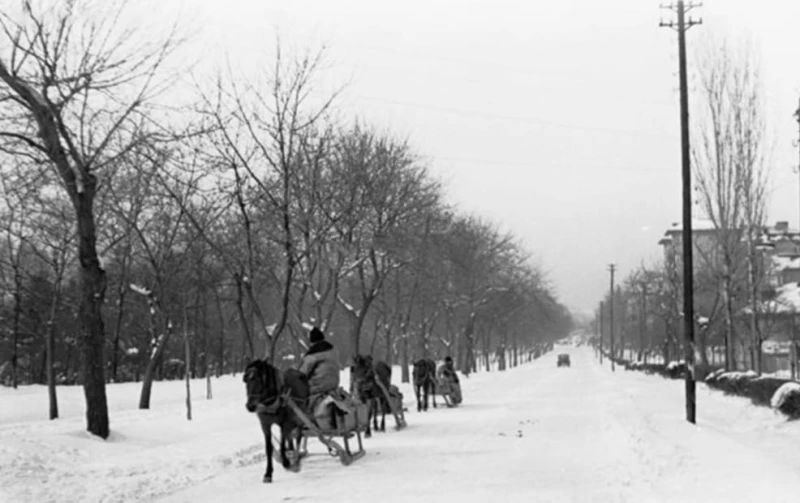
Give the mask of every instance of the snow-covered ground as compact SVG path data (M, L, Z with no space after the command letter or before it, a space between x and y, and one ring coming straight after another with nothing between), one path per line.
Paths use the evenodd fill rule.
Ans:
M262 436L256 418L245 411L242 376L212 379L214 399L205 400L205 380L193 381L194 420L186 421L183 382L154 383L152 411L137 411L138 384L111 385L108 389L113 433L108 441L96 440L83 431L83 405L81 388L58 388L62 419L48 422L45 388L0 389L0 500L14 502L168 501L173 502L224 501L493 501L704 501L797 501L800 488L800 423L789 422L769 409L698 386L698 426L684 422L683 383L599 365L590 348L558 347L535 362L504 372L481 373L462 379L465 401L462 407L417 413L410 385L399 385L406 398L408 429L392 431L393 420L387 416L388 431L364 441L368 455L345 468L312 439L300 473L290 473L277 466L273 485L261 483L264 461ZM556 368L555 353L571 353L571 368Z

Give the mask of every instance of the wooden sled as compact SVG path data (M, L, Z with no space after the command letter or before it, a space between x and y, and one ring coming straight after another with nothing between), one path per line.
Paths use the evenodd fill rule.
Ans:
M457 383L452 383L448 380L444 378L438 378L436 385L436 394L441 395L444 400L447 407L452 408L461 403L461 398L460 387Z
M394 416L395 422L395 430L401 430L407 426L404 415L404 411L401 402L398 406L392 399L392 397L389 391L381 381L376 378L375 381L381 390L386 400L390 407L392 415Z
M299 458L305 457L308 453L307 448L307 440L309 436L313 435L324 445L328 448L329 454L334 457L338 457L341 463L346 466L350 465L352 462L364 456L366 452L363 448L361 435L362 431L366 429L366 425L362 425L357 422L354 429L347 431L338 428L334 430L323 430L298 406L291 400L286 401L303 424L303 431L304 445L302 449L298 447ZM354 435L357 439L358 445L358 450L354 453L350 448L349 441ZM343 438L344 447L332 438L339 436Z

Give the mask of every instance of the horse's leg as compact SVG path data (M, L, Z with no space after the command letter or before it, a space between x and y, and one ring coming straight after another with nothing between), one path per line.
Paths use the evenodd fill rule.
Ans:
M280 426L281 433L280 450L281 461L284 468L289 470L291 464L287 456L287 444L291 444L291 425L288 421L284 421Z
M265 483L272 483L273 465L272 459L273 453L273 447L271 435L271 424L264 414L259 414L258 416L260 421L266 444L266 470L262 480Z
M389 407L389 405L388 401L385 397L381 400L382 408L382 409L381 431L384 432L386 431L385 427L386 417L386 412Z
M365 434L365 438L370 438L372 434L371 425L371 419L374 413L373 406L373 401L371 398L367 398L368 412L367 424L367 428Z
M437 408L435 397L436 395L436 386L435 381L430 381L428 384L430 388L432 397L433 405L434 408Z
M414 385L414 389L415 395L417 402L418 407L417 408L418 412L422 411L421 393L421 387L415 381Z

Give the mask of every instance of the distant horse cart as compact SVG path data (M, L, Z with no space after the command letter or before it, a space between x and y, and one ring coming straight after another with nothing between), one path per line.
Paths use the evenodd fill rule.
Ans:
M447 407L454 407L458 405L462 402L462 395L460 385L457 381L450 379L445 376L441 376L437 379L436 390L437 394L440 394L444 400Z

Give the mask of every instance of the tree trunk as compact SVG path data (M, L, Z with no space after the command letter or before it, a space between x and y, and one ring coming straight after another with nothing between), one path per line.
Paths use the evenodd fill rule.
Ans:
M119 293L119 303L117 313L117 317L115 325L112 364L112 376L113 382L118 382L118 378L117 374L118 370L119 348L121 333L122 322L124 313L124 306L127 289L125 284L127 279L127 258L130 253L130 248L128 245L125 250L125 254L122 259L118 291Z
M409 367L410 365L408 347L408 335L404 332L402 335L403 339L402 356L402 363L401 382L406 383L410 382Z
M385 343L385 355L386 361L388 365L392 366L394 361L392 349L391 328L386 332ZM401 382L407 382L406 380Z
M724 282L725 308L725 347L726 351L725 368L728 371L736 370L735 345L733 322L733 316L734 316L732 299L730 294L731 282L730 278L726 278Z
M151 341L156 341L154 346L151 342L150 358L148 362L143 380L139 406L140 409L149 409L152 384L155 374L160 362L166 344L170 337L172 330L172 323L169 317L165 316L166 321L164 331L161 335L157 336L157 331L155 317L157 309L155 299L152 293L148 296L148 300L150 315L150 329Z
M54 360L55 340L55 320L60 299L60 287L61 279L59 274L57 273L56 285L52 303L48 327L46 343L46 366L49 407L49 418L52 420L59 417L56 389L55 375L53 367Z
M248 357L252 358L255 353L249 325L243 304L243 290L242 279L240 275L235 275L235 281L237 290L236 303L243 331L243 359L245 355L245 351L249 351Z
M360 310L359 310L357 315L349 311L353 324L351 335L351 341L353 356L359 355L360 345L360 337L363 325L369 308L374 297L371 296L364 299Z
M80 339L83 373L83 384L86 401L87 431L106 440L110 432L104 372L104 354L105 334L102 313L106 284L105 272L100 265L96 248L96 231L92 207L96 181L92 175L88 175L84 181L83 192L78 192L74 199L77 215L79 246L79 260L81 267L81 291L80 312L81 326Z
M220 329L218 361L216 376L217 377L224 373L224 355L225 333L225 319L222 307L222 305L218 290L214 288L215 299L216 301L220 324Z
M188 326L188 320L185 303L184 302L183 311L183 321L184 343L185 355L184 374L186 393L186 400L187 420L192 421L191 395L190 376L191 360L191 356Z
M21 298L22 280L17 266L14 271L15 281L14 303L13 326L13 346L11 362L12 364L12 385L15 390L18 386L18 366L19 356L18 349L19 345L20 317L22 307Z
M119 304L115 326L114 343L113 347L112 368L112 378L113 382L118 382L117 372L118 370L119 343L120 341L122 321L124 312L125 288L121 283L119 290Z

